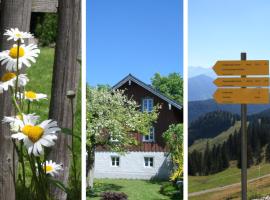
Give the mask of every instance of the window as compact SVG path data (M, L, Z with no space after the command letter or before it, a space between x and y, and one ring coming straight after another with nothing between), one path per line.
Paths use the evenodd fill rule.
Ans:
M111 162L113 167L119 167L120 163L120 158L117 156L112 156L111 158Z
M149 112L151 112L153 109L153 99L151 98L145 98L144 100L143 98L142 105L142 111Z
M144 135L143 137L143 141L148 142L153 142L154 141L154 137L155 131L154 127L151 127L149 131L149 134L148 135Z
M153 157L144 157L144 166L147 167L153 167Z

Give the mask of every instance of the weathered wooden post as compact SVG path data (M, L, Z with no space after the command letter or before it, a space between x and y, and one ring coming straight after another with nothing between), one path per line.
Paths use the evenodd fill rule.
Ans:
M12 42L7 42L5 37L3 37L3 32L7 29L16 27L24 31L29 31L31 14L32 0L1 0L0 29L0 51L4 50L9 49ZM9 127L7 125L3 125L0 121L0 185L0 200L15 200L15 186L12 173L15 173L14 169L16 165L16 159L13 159L13 155L15 157L13 150L13 144L11 140L10 135ZM0 94L0 120L2 120L4 116L10 116L15 113L12 108L11 101L8 93L3 93L5 94ZM5 71L5 68L1 66L0 69L0 78Z
M58 27L53 74L53 79L49 118L56 120L61 128L71 128L72 120L70 102L66 95L67 91L70 90L77 91L79 85L80 75L80 66L77 60L80 53L81 45L81 0L59 0L58 5ZM71 137L63 133L59 133L56 143L49 157L58 163L62 163L64 168L64 173L61 174L59 178L66 184L68 180L70 161L70 152L67 146L71 144ZM59 200L66 199L66 194L58 189L53 189L54 197ZM75 98L74 102L76 102Z

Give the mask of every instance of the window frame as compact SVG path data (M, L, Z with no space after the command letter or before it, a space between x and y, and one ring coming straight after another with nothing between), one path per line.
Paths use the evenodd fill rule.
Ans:
M120 157L118 156L111 156L111 166L114 167L120 167ZM117 158L118 160L119 161L116 160ZM118 166L117 164L118 162Z
M153 127L150 127L149 134L145 135L143 135L143 142L155 142L155 127L151 126ZM150 135L152 135L152 139L151 140ZM148 139L146 139L146 136L148 136ZM151 131L152 128L152 133Z
M146 97L142 99L142 112L152 112L153 111L154 103L154 99L150 97ZM150 108L150 103L149 103L151 100L152 104L151 110L150 110L149 106ZM145 100L146 102L146 108L145 105Z
M144 156L144 167L147 168L153 168L154 166L154 157L152 156ZM152 167L151 164L151 158L152 160ZM146 164L147 162L147 166Z

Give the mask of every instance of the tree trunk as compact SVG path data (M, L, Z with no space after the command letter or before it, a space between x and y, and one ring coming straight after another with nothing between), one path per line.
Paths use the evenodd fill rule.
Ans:
M88 188L93 189L94 179L94 174L95 164L94 166L95 160L95 148L88 148L87 166L86 168L87 172L87 187L90 187Z
M16 157L13 147L13 144L10 137L11 134L8 125L3 125L0 121L0 200L15 200L15 187L14 183L13 176L16 172L16 168L17 164ZM7 38L3 36L4 31L7 29L16 27L23 31L29 31L30 25L31 12L32 0L1 0L0 29L0 51L5 50L10 48L13 42L7 42ZM12 107L10 95L6 92L0 95L0 120L1 122L4 116L9 116L14 115L14 110ZM0 77L5 73L5 68L2 66L0 66Z
M77 60L80 53L81 45L81 0L59 0L58 15L58 29L56 45L53 75L53 80L49 116L51 119L56 120L61 128L71 128L72 123L71 108L70 101L66 96L67 90L72 90L77 91L79 85L80 75L80 66ZM71 144L71 137L63 133L59 133L56 143L51 152L49 157L56 162L63 164L64 170L59 176L58 178L67 184L69 175L70 159L71 154L67 146ZM53 197L58 200L62 200L66 199L66 194L58 189L52 189ZM74 101L76 102L76 97Z

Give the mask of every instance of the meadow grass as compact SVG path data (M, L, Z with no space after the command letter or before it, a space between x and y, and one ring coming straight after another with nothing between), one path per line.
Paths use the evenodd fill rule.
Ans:
M159 193L162 184L166 183L167 182L156 181L138 180L116 179L95 179L94 187L95 195L94 197L88 195L87 200L99 200L100 196L99 195L103 192L111 191L118 192L123 192L127 194L129 200L168 200L173 198L166 196L165 196ZM181 197L180 197L176 199L181 199Z
M47 94L48 98L47 100L41 100L37 102L31 104L31 110L40 116L40 121L48 119L49 111L50 100L52 83L53 65L54 61L54 48L42 47L41 52L38 58L37 57L37 62L33 64L30 68L27 68L25 72L30 80L26 86L26 90L30 90L38 93L42 93ZM76 167L78 172L82 171L81 170L81 140L80 142L81 134L81 92L80 86L77 95L77 99L74 128L74 132L77 137L75 139L75 151L77 156L76 163ZM26 172L27 175L31 176L31 171L27 162L26 164L27 167ZM79 177L80 181L82 179ZM72 185L69 186L72 187ZM29 180L28 181L29 184Z
M240 183L241 174L241 170L237 168L234 163L234 166L227 169L219 173L207 176L189 176L188 179L188 183L189 193L196 192L208 189L220 187L236 183ZM270 165L268 162L267 164L263 163L262 164L254 166L248 169L248 179L252 179L257 178L264 175L270 174Z

